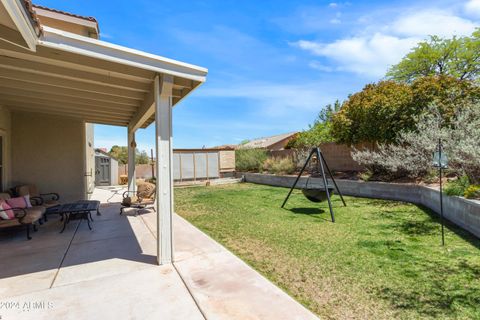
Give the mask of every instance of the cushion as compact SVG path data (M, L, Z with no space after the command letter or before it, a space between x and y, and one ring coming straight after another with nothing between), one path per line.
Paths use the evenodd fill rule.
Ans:
M24 197L17 197L15 198L7 199L6 202L13 208L27 208L27 203Z
M16 217L12 209L11 211L11 206L8 205L4 200L0 200L0 210L7 210L5 211L0 211L0 218L6 220L14 219Z
M26 200L25 201L27 206L27 208L31 208L32 206L30 199L30 195L26 195L22 197Z

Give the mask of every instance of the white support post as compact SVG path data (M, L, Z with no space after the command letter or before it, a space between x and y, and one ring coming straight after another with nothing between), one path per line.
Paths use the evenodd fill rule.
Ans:
M131 191L136 191L136 167L135 165L136 161L135 157L136 153L135 131L130 131L129 129L128 134L128 190Z
M155 79L154 95L155 111L156 139L156 182L157 186L156 191L157 233L157 257L159 265L166 264L173 262L173 244L172 225L173 203L173 169L172 165L173 161L172 148L172 104L173 76L167 75L157 75Z

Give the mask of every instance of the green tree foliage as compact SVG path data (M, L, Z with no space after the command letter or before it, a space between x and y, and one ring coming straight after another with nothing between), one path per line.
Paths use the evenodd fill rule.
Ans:
M112 157L116 158L119 162L123 164L127 164L128 162L128 148L125 146L123 146L113 145L109 153Z
M268 156L266 150L262 149L245 148L241 149L237 149L235 152L236 160L236 171L255 171L257 172L262 170L264 163Z
M338 100L332 105L330 104L324 107L315 120L313 124L309 125L309 129L305 130L302 132L296 135L294 139L291 139L287 145L287 148L309 148L317 146L323 143L330 142L334 141L333 137L331 133L332 121L333 115L340 110L341 105Z
M128 148L125 146L123 146L113 145L109 153L112 157L116 158L119 162L123 164L127 164L128 162ZM136 164L146 164L150 163L150 160L146 151L144 151L140 152L137 148L136 151Z
M421 42L406 55L398 64L391 67L387 74L387 78L398 81L405 82L411 82L422 77L438 75L448 75L460 80L475 80L479 78L480 74L480 28L469 37L454 37L450 39L444 39L437 36L431 36L429 40Z
M413 100L413 94L412 89L408 84L400 83L393 81L382 81L376 84L369 84L361 91L352 95L344 102L340 111L333 116L332 125L332 135L338 142L350 144L352 143L378 141L385 142L393 141L397 132L405 128L412 128L415 124L413 116L417 113Z
M470 80L460 80L451 76L430 76L422 77L410 83L405 83L389 80L367 85L362 91L352 95L344 102L340 111L333 116L331 133L337 142L352 144L362 142L395 142L398 132L414 129L419 115L426 111L428 106L433 103L439 108L446 125L450 123L451 118L458 108L480 101L480 87Z

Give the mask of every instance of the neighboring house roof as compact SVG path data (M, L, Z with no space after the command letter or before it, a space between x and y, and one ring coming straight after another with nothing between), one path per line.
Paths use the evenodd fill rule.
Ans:
M292 132L290 133L283 134L267 137L265 137L249 141L249 142L238 147L240 148L267 148L279 142L292 137L298 132Z

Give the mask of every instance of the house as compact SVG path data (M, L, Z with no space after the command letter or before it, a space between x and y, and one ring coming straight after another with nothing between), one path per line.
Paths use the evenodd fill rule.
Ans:
M157 259L160 264L172 262L172 212L173 208L172 131L172 108L207 79L207 69L100 40L98 22L93 18L33 5L30 0L0 0L0 189L5 190L20 183L36 183L40 190L60 190L64 201L73 201L88 198L94 184L95 153L93 149L93 123L128 127L129 166L128 170L129 190L135 190L135 135L137 130L144 128L155 122L157 171Z
M95 186L113 186L119 184L119 163L117 159L109 154L106 150L98 147L95 151Z
M290 133L282 134L273 136L256 139L248 142L238 147L239 148L258 148L265 149L269 151L275 151L284 150L289 141L294 138L297 132L292 132Z

